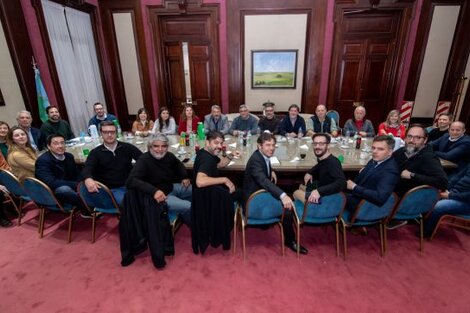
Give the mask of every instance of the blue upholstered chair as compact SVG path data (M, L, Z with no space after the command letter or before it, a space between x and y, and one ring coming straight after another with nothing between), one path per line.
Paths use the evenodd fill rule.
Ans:
M0 184L5 186L8 189L9 193L5 195L6 199L11 202L15 209L18 213L18 217L17 226L21 225L22 210L25 203L31 201L31 198L27 194L16 177L11 172L2 169L0 172ZM17 205L16 201L19 201L19 205Z
M378 224L379 228L381 245L381 256L385 255L386 247L386 235L385 224L389 215L390 215L398 200L398 196L394 192L381 207L376 205L368 201L363 200L359 203L354 213L344 210L341 220L342 224L343 237L344 257L346 260L347 250L346 228L355 227L363 227L372 226Z
M281 254L284 255L284 239L282 222L284 211L281 203L279 201L279 205L269 205L269 203L273 203L271 194L265 190L262 189L252 193L246 203L245 212L239 207L235 215L235 225L234 229L235 233L238 223L238 218L240 221L242 236L243 254L244 260L246 257L245 230L248 226L255 226L276 224L280 227L281 247ZM236 235L234 235L234 253L235 251L235 247Z
M45 216L46 210L68 214L69 221L67 242L70 243L71 241L71 234L72 230L73 216L76 211L76 207L70 204L66 203L62 204L57 200L52 191L48 186L41 181L35 178L27 177L23 182L24 189L31 199L36 205L40 209L39 224L39 230L40 238L43 238Z
M107 186L97 181L96 182L99 187L98 192L93 193L89 193L84 182L80 182L77 188L77 191L79 195L87 209L91 212L92 218L92 243L95 242L96 220L98 214L100 213L113 214L119 217L120 213L119 206L116 201L112 193Z
M332 118L334 119L338 128L340 128L339 123L339 118L340 120L339 113L335 110L329 110L326 115L328 116L326 117Z
M463 214L456 215L452 215L446 214L441 217L438 222L432 233L431 237L429 238L432 240L437 232L440 226L445 225L458 228L463 229L470 231L470 215L461 215Z
M337 256L339 256L339 227L338 225L344 210L346 202L345 194L341 192L336 194L325 196L321 198L321 204L310 203L307 201L303 202L297 199L295 201L296 210L299 217L299 226L304 224L317 225L322 225L334 223L335 227L336 247ZM297 247L300 247L300 227L297 228Z
M387 222L391 220L406 221L411 220L415 220L418 222L420 230L420 251L423 252L423 214L430 212L434 207L439 198L439 191L435 188L427 185L423 185L414 188L408 191L402 198L391 214Z

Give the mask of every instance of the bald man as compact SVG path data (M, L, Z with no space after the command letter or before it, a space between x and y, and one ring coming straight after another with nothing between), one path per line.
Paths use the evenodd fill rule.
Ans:
M431 145L437 156L443 159L456 163L458 166L458 171L464 169L466 165L470 162L470 136L466 135L465 132L466 131L464 123L460 121L456 121L451 124L449 128L449 132L438 139L432 142Z
M343 132L345 135L348 131L352 135L357 132L360 136L365 137L375 137L375 131L373 125L371 121L367 119L365 119L366 111L365 107L361 106L357 106L354 111L354 119L348 119L344 126Z

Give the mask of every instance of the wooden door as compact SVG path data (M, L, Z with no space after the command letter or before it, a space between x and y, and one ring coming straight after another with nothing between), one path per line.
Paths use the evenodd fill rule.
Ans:
M162 65L161 69L164 75L157 71L157 78L161 77L163 81L162 87L159 91L160 106L165 106L169 107L171 115L178 119L182 111L182 103L186 102L187 95L186 91L185 74L189 75L191 96L196 114L201 118L210 112L210 107L214 104L220 104L220 92L218 51L217 26L211 14L198 14L192 15L188 13L187 15L164 15L154 14L152 18L155 32L155 41L159 47L156 52L158 64ZM187 44L189 66L186 72L184 67L183 43Z
M399 69L399 51L396 47L396 43L400 29L400 12L393 11L382 11L375 13L343 15L335 33L335 43L331 77L329 87L328 105L330 109L336 109L340 114L342 123L353 116L354 106L361 104L365 106L367 111L367 116L376 126L384 120L389 110L395 108L396 83L394 79Z

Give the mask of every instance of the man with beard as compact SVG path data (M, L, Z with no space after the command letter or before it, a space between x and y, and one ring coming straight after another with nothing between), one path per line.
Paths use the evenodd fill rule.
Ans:
M228 133L229 128L229 124L227 116L221 113L221 109L219 105L212 105L211 109L211 113L205 116L204 121L204 125L205 133L207 133L211 131L218 131L225 135Z
M284 244L293 251L297 253L297 244L295 240L295 236L292 224L293 222L293 215L292 211L294 204L291 198L281 189L276 185L277 181L277 177L271 166L270 159L274 155L276 140L273 134L267 133L261 133L257 140L258 148L251 156L247 163L244 177L243 192L245 202L249 198L251 194L261 189L268 191L272 196L266 204L267 207L279 206L283 206L286 210L284 214L283 224L283 228L285 239ZM299 250L301 254L307 254L308 250L300 245Z
M279 134L280 124L281 123L280 119L275 116L274 107L274 103L270 102L267 102L262 105L265 107L264 112L265 112L265 116L259 121L258 125L260 129L260 132L263 132L268 131L273 134L275 135Z
M393 156L399 167L401 180L395 189L395 191L400 197L413 188L423 185L429 185L440 190L445 190L447 186L447 177L438 158L433 151L431 146L426 145L428 139L426 130L422 125L416 124L410 126L405 138L405 146L395 151ZM393 229L406 225L408 221L392 220L386 228Z
M453 115L449 113L441 113L438 118L437 125L438 127L431 130L428 135L428 142L431 142L438 139L447 133L450 125L453 119Z
M444 135L437 140L430 143L435 152L437 156L443 159L456 163L458 166L457 172L463 170L467 165L470 159L470 136L465 134L466 131L464 122L459 121L455 121L450 125L448 134Z
M340 161L329 152L329 145L331 138L328 134L322 133L315 133L312 137L312 144L315 156L317 157L317 164L310 169L304 176L304 182L307 187L307 194L304 191L298 190L294 192L294 198L301 200L303 202L307 201L313 203L320 203L320 197L337 193L343 190L346 186L346 179Z
M62 120L59 111L57 107L53 106L50 106L45 109L49 119L43 123L40 129L41 135L41 139L38 141L45 143L48 137L53 134L58 134L63 136L65 140L69 140L75 137L73 133L68 122L64 120Z
M88 126L95 125L99 131L99 126L101 122L106 121L110 121L117 120L116 116L112 114L106 112L102 103L98 102L93 105L94 112L96 113L89 121Z
M447 186L447 178L439 159L432 150L432 146L426 145L428 139L426 130L423 126L416 124L409 128L405 138L405 146L395 151L393 156L399 167L401 179L395 191L399 196L402 196L411 189L421 185L429 185L441 190L445 190Z
M135 188L142 192L150 195L159 203L166 201L169 210L181 216L185 223L189 226L191 217L191 202L192 190L188 174L184 165L175 155L168 151L168 138L162 134L158 134L148 142L148 151L141 156L134 166L129 175L126 185L129 189Z
M236 189L234 184L228 177L220 177L218 169L227 166L231 159L231 155L221 158L218 157L224 141L224 134L214 131L207 134L205 147L197 152L193 170L193 193L191 211L191 225L192 247L195 254L199 253L203 254L209 245L216 247L222 245L224 250L230 250L230 234L233 227L234 207L234 202L240 198L239 193Z

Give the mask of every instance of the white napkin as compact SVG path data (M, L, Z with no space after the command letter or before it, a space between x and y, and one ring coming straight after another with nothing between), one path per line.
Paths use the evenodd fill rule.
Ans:
M279 159L275 156L274 156L270 158L270 161L272 165L280 165L280 163Z
M179 147L179 143L171 145L171 147L177 149Z
M289 162L293 163L297 162L301 159L299 157L295 157Z
M236 163L234 161L230 161L228 165L227 166L227 167L232 165Z
M303 149L307 150L310 148L305 144L302 145L298 147L301 149Z
M232 143L228 145L228 146L232 148L236 148L236 143Z

